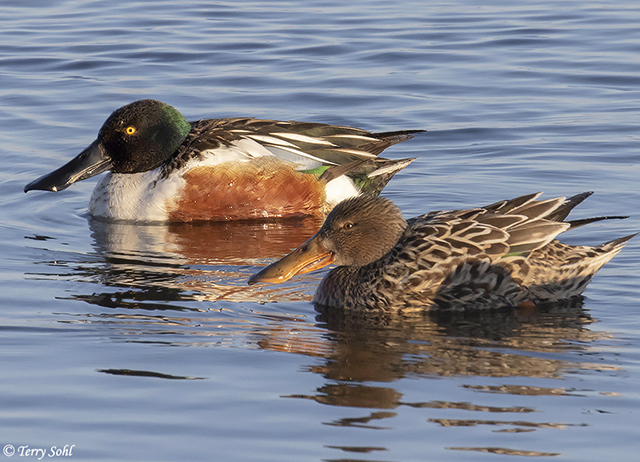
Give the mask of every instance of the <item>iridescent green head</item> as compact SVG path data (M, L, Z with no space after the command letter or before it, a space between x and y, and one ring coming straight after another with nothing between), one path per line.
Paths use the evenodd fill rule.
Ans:
M155 100L145 99L128 104L113 112L100 129L97 139L67 164L25 186L25 192L31 190L61 191L75 182L94 176L107 170L117 173L141 173L157 168L170 159L187 137L191 127L179 111L167 104Z
M134 173L152 170L158 167L171 157L186 138L191 128L189 124L179 111L165 103L150 99L145 99L128 104L113 112L103 125L99 132L98 139L112 161L111 171L115 173Z

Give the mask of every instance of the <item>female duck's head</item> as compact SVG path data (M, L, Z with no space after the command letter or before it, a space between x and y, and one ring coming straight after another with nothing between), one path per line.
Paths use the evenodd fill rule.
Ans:
M270 265L250 278L249 284L260 282L283 282L298 274L306 273L333 263L340 266L364 266L381 258L389 252L398 241L407 225L396 205L388 199L369 196L358 196L341 202L331 211L321 229L309 240L284 258Z

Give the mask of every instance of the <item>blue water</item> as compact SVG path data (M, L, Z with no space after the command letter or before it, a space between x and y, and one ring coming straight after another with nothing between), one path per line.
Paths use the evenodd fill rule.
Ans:
M636 461L640 438L640 240L634 240L596 276L578 305L450 319L391 320L387 325L318 318L310 299L323 272L266 289L245 286L249 275L305 240L319 224L313 220L249 225L148 226L95 222L85 212L96 179L81 182L60 193L21 192L26 183L64 163L89 144L111 111L134 100L151 96L174 105L189 119L242 115L351 125L375 131L422 128L429 131L384 152L388 158L418 157L417 161L395 177L383 193L399 205L407 217L435 209L469 207L540 190L548 197L596 191L576 212L577 217L629 213L630 219L590 225L567 234L564 242L595 244L640 230L640 5L630 0L615 2L578 1L478 2L364 1L346 2L70 1L5 0L0 6L0 235L0 446L12 445L19 461L28 449L73 448L68 460L371 461L506 461L534 457L565 461Z

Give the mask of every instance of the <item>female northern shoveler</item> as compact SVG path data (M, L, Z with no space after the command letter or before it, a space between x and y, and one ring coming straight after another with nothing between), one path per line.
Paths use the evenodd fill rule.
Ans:
M326 213L342 199L360 194L378 194L395 173L410 163L413 159L391 160L376 157L387 147L411 138L411 134L422 130L374 133L355 128L314 123L290 122L244 118L213 119L188 122L173 106L147 98L119 108L106 120L94 142L66 165L28 184L24 190L61 191L76 182L110 170L94 189L88 209L92 215L106 218L140 221L169 221L224 220L297 216Z
M469 210L433 212L405 221L397 207L386 198L362 196L345 200L334 208L317 234L289 255L267 267L250 278L249 284L260 282L283 282L296 274L309 272L332 263L340 265L328 273L317 290L315 300L319 305L357 310L378 309L403 311L437 309L465 310L516 306L526 302L556 301L580 295L597 270L617 253L633 235L614 240L595 247L564 245L554 238L563 231L599 220L624 217L600 217L581 220L564 221L570 211L592 193L588 192L571 197L537 200L541 193L528 195Z

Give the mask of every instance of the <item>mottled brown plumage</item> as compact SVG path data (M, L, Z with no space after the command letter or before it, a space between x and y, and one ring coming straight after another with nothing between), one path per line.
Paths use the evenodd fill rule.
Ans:
M595 221L619 217L600 217L583 220L564 221L570 211L592 193L584 193L568 198L538 199L538 193L467 210L433 212L405 221L397 207L389 199L361 196L343 201L330 213L321 229L315 236L282 260L271 265L252 277L249 282L282 282L296 274L310 271L334 262L338 267L330 271L316 291L315 302L320 305L359 310L378 309L404 311L439 309L459 310L495 308L518 305L524 302L557 301L581 294L600 267L618 253L633 234L595 247L565 245L554 239L557 235L571 228Z

